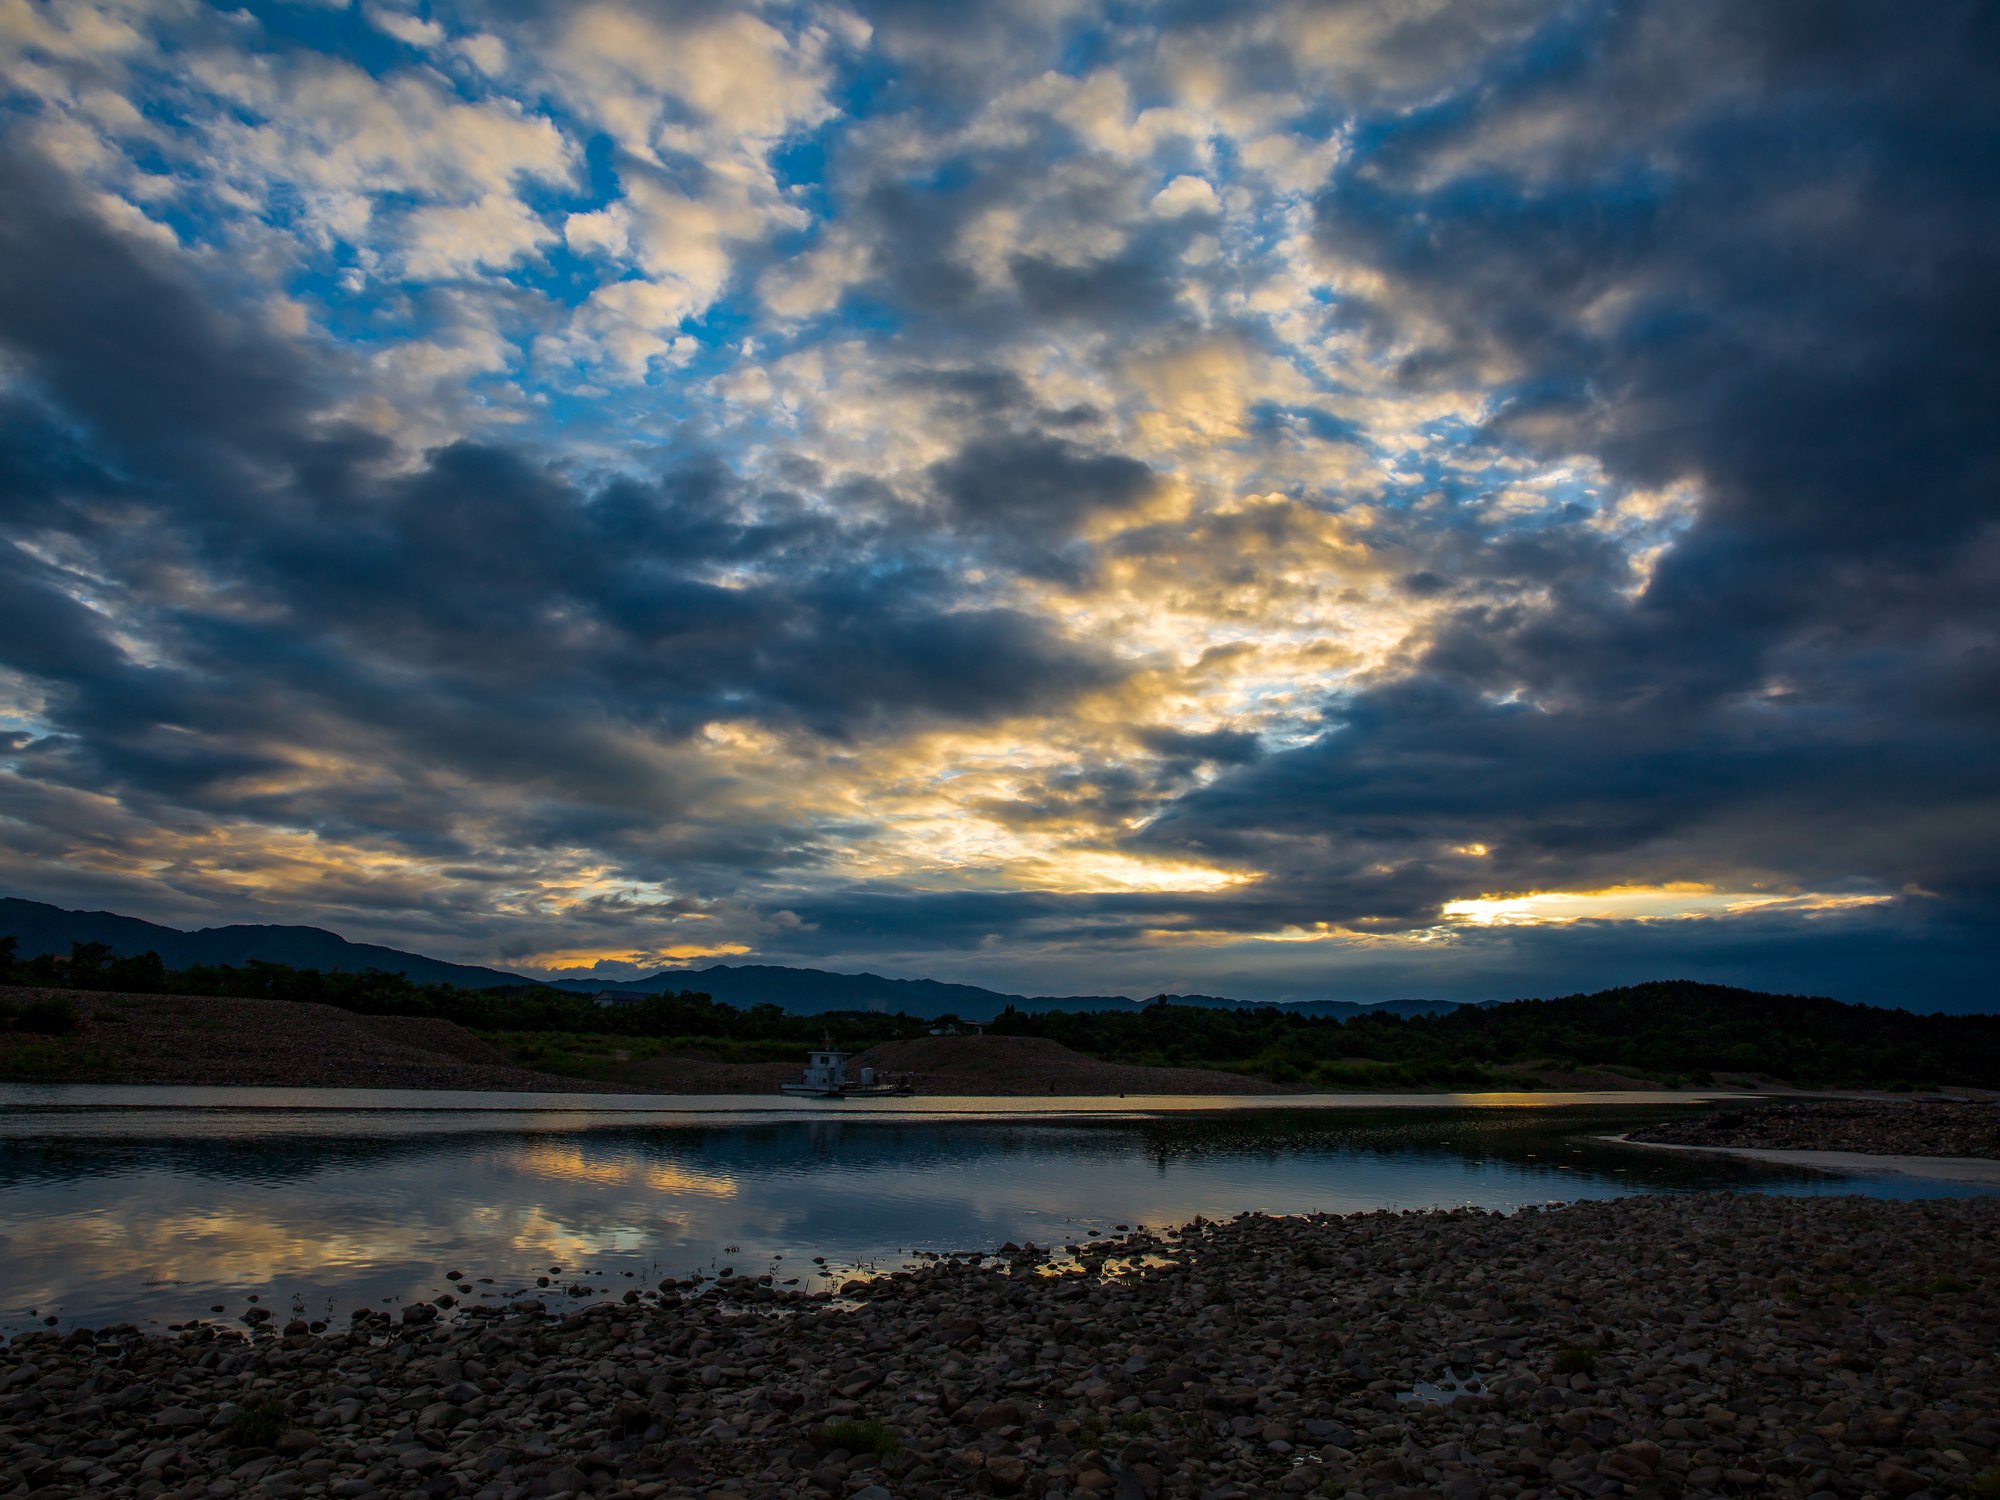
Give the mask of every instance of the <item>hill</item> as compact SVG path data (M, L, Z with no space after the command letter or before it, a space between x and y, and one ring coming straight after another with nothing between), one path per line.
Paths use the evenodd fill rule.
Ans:
M0 938L15 936L18 956L25 959L45 954L67 955L74 944L103 944L116 957L134 957L156 951L168 969L181 969L199 965L243 965L253 962L276 963L299 969L354 973L374 969L400 974L417 984L448 984L476 990L530 984L532 980L482 966L455 964L384 946L353 942L317 927L239 924L186 931L109 912L68 910L32 900L0 897Z
M994 1029L1003 1034L1049 1037L1088 1055L1129 1063L1211 1066L1247 1070L1278 1081L1317 1087L1471 1086L1476 1069L1542 1078L1603 1072L1670 1083L1706 1085L1717 1074L1755 1075L1803 1086L1906 1088L1939 1085L2000 1088L2000 1015L1934 1015L1686 981L1663 981L1591 993L1466 1007L1438 1016L1361 1015L1343 1023L1268 1010L1230 1014L1157 1004L1135 1014L1007 1014Z
M308 1001L35 990L0 986L0 1016L54 1000L65 1009L67 1024L56 1035L0 1029L0 1078L40 1082L485 1090L569 1090L598 1086L522 1068L493 1046L455 1024L432 1018L367 1015Z

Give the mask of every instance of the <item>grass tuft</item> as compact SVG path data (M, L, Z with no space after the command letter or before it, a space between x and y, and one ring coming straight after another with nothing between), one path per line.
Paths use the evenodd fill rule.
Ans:
M291 1424L287 1406L282 1398L269 1392L249 1395L229 1422L223 1434L225 1441L236 1447L271 1448Z
M1553 1365L1554 1373L1561 1375L1590 1374L1594 1372L1596 1363L1596 1352L1588 1346L1580 1344L1567 1344L1556 1350Z
M79 1013L74 1001L58 996L44 996L20 1002L0 997L0 1028L46 1036L68 1035L79 1025Z

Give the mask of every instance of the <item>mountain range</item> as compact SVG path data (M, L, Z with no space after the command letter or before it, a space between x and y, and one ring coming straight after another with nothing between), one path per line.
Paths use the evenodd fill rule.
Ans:
M170 969L199 964L236 965L259 961L332 972L377 969L398 973L415 983L446 983L472 989L533 986L581 994L655 994L694 990L739 1009L770 1002L793 1014L815 1015L832 1010L900 1012L926 1020L952 1015L964 1021L987 1022L1011 1005L1019 1010L1081 1012L1134 1009L1142 1002L1123 995L1025 996L930 979L898 979L774 965L716 965L700 969L669 969L627 983L564 978L548 984L489 967L456 964L384 946L352 942L318 927L239 924L186 931L110 912L74 911L20 898L0 898L0 938L15 936L19 957L68 953L73 943L102 943L120 958L156 951ZM1349 1016L1372 1010L1404 1016L1441 1013L1458 1008L1458 1002L1404 999L1372 1004L1333 1000L1294 1002L1284 1007L1299 1014ZM1172 1003L1218 1009L1258 1009L1264 1003L1198 994L1166 996Z
M717 1001L739 1007L772 1002L795 1014L814 1014L833 1009L899 1012L928 1020L951 1015L967 1021L987 1021L1011 1005L1019 1010L1080 1012L1133 1009L1144 1003L1123 995L1027 996L929 979L890 979L870 973L848 974L785 966L720 964L701 969L665 970L640 980L617 984L567 979L555 981L556 987L582 993L655 994L689 989L707 993ZM1405 999L1371 1004L1333 1000L1290 1002L1283 1008L1300 1014L1349 1016L1368 1009L1402 1015L1437 1014L1457 1008L1459 1002ZM1257 1009L1266 1004L1202 994L1164 996L1173 1004L1222 1009Z
M200 964L237 965L258 961L329 971L361 972L372 968L399 973L415 983L445 983L477 989L533 984L528 978L485 967L456 964L383 946L352 942L318 927L240 924L186 931L114 913L99 911L71 911L37 901L0 897L0 938L16 937L18 956L25 958L47 953L67 955L73 943L102 943L120 958L156 952L170 969Z

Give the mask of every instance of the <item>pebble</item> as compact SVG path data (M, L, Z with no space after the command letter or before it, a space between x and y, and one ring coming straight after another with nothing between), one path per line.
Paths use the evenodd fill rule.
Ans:
M2000 1482L2000 1198L1921 1201L1704 1195L1636 1198L1501 1215L1478 1211L1236 1219L1098 1238L1082 1267L1031 1252L945 1259L848 1286L839 1300L742 1276L562 1313L477 1307L415 1321L370 1311L329 1333L195 1324L168 1338L127 1327L20 1335L0 1359L0 1497L385 1497L898 1500L970 1495L1157 1500L1344 1494L1355 1500L1680 1500L1709 1496L1953 1498ZM287 1415L265 1451L230 1425L254 1394L275 1397ZM1468 1390L1439 1404L1398 1400L1451 1370Z
M1780 1103L1748 1109L1731 1109L1679 1120L1633 1132L1632 1140L1649 1143L1785 1150L1817 1150L1889 1155L2000 1159L2000 1100L1919 1099L1915 1100L1818 1100Z

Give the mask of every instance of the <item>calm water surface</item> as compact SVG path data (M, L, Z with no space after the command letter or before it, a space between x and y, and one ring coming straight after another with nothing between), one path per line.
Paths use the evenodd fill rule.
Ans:
M252 1293L275 1312L341 1320L356 1306L390 1307L447 1290L446 1270L463 1270L481 1297L535 1295L565 1303L572 1285L611 1295L675 1274L767 1271L810 1287L908 1263L918 1251L989 1250L1008 1240L1060 1246L1124 1224L1168 1225L1197 1215L1469 1205L1510 1209L1529 1203L1718 1188L1909 1197L1993 1190L1902 1176L1845 1177L1715 1157L1644 1151L1599 1139L1689 1108L1640 1096L1584 1096L1555 1108L1527 1096L1317 1097L1301 1101L1182 1099L818 1101L427 1094L383 1091L130 1089L0 1086L0 1332L127 1321L148 1325L246 1310Z

